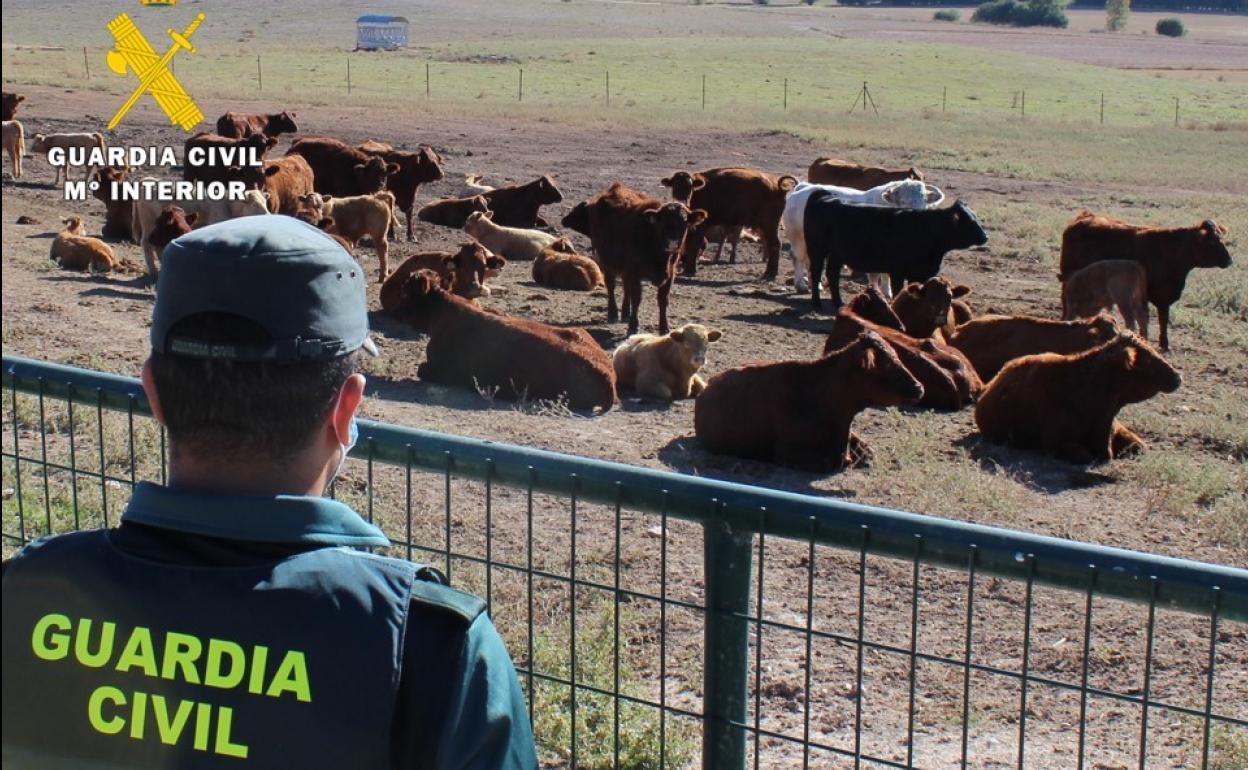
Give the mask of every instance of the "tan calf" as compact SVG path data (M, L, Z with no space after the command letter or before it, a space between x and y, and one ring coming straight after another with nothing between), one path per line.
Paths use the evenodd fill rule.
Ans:
M84 234L81 217L72 215L62 220L66 227L53 240L50 251L50 258L60 263L63 268L106 272L112 270L118 263L110 246L101 240Z
M639 396L667 401L697 397L707 385L697 373L705 362L707 346L721 338L722 332L697 324L687 324L681 328L666 335L636 334L628 338L615 349L612 356L619 389L633 391Z
M30 149L31 153L41 153L46 154L56 147L67 150L72 147L89 149L96 146L101 150L106 149L103 135L97 132L91 133L71 133L35 134L31 142ZM68 156L65 163L56 167L56 175L53 185L60 183L62 176L68 181ZM88 169L87 175L88 179L92 169Z
M19 179L22 175L22 157L26 150L23 125L19 121L6 119L3 123L3 143L4 151L8 155L12 168L13 179Z
M320 218L327 217L334 219L328 232L343 237L353 245L361 239L368 236L379 258L379 283L384 282L388 272L387 260L388 252L387 236L394 219L395 197L388 191L384 190L376 193L343 197L335 197L313 193L303 196L300 201Z
M546 247L550 246L557 240L556 236L537 230L502 226L494 223L493 219L494 213L475 211L468 216L462 229L491 251L502 256L508 260L535 260Z
M604 277L597 263L588 257L576 253L570 242L565 238L561 238L549 247L543 249L533 263L532 274L533 280L540 285L556 289L584 291L591 291L604 285Z
M1148 338L1147 273L1143 264L1133 260L1106 260L1093 263L1075 272L1063 282L1062 295L1063 319L1068 320L1096 315L1099 311L1116 305L1126 324L1127 328L1138 331L1143 338Z

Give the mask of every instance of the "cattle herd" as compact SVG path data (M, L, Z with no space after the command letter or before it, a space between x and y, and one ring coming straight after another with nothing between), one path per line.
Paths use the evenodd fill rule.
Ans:
M163 203L113 200L111 184L133 173L129 168L97 168L91 172L105 209L102 237L140 243L152 278L164 244L190 229L243 215L289 215L318 226L352 254L366 238L378 256L381 311L429 336L421 380L484 390L506 399L562 400L569 408L596 414L612 409L622 392L657 401L694 398L694 433L706 450L825 472L863 461L869 450L850 428L856 413L873 406L956 411L973 405L977 427L988 441L1047 452L1079 463L1104 462L1142 448L1143 441L1115 418L1122 407L1180 387L1180 376L1147 341L1148 302L1158 309L1160 351L1168 350L1169 311L1193 268L1230 266L1225 229L1212 221L1172 229L1138 226L1083 210L1065 229L1061 243L1062 319L974 313L965 298L971 290L939 276L946 253L985 245L989 235L965 200L951 202L916 169L888 170L822 157L810 165L808 182L751 168L714 168L655 180L672 193L665 201L617 182L588 200L576 202L554 226L540 215L541 207L564 201L551 177L495 189L468 175L459 196L416 205L418 186L443 178L442 158L428 145L409 152L374 139L356 146L328 137L299 137L280 158L265 159L262 166L183 166L186 179L242 181L250 188L244 201ZM759 362L722 372L706 381L697 373L722 332L696 323L668 329L677 272L692 276L710 242L731 243L731 261L741 240L759 241L766 261L762 279L778 278L783 238L788 244L797 292L809 291L813 308L821 310L824 279L835 314L821 353L806 360ZM487 279L515 261L531 262L533 280L552 289L607 292L606 322L627 324L628 337L610 354L586 331L505 315L483 306ZM263 158L285 133L298 133L295 113L256 115L228 112L218 120L216 133L195 134L185 146L247 147ZM398 237L400 210L406 217L406 239L413 240L413 218L469 235L457 252L421 252L389 271L387 241ZM119 264L108 244L85 234L76 214L52 243L52 256L68 269L108 270ZM4 143L15 177L21 177L26 135L13 114L25 97L4 93ZM36 135L30 150L104 142L99 134ZM643 284L655 286L658 334L638 334ZM845 304L839 293L842 268L867 275L869 286ZM580 254L560 228L587 236L591 253ZM1105 310L1117 306L1127 329Z

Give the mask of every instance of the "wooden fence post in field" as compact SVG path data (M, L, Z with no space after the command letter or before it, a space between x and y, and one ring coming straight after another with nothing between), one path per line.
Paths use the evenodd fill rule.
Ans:
M426 62L425 69L426 91L426 98L430 98L430 66L429 62Z
M784 111L787 111L788 84L787 77L784 80L784 86L783 107Z
M701 103L702 109L705 110L706 108L706 76L704 73L702 76Z
M946 112L947 100L947 86L942 86L942 113Z
M1101 92L1100 109L1100 125L1104 126L1104 117L1105 99L1104 92Z
M1026 93L1023 89L1021 96L1021 103L1020 107L1021 113L1021 117L1025 120L1026 112Z
M606 106L609 106L610 102L610 81L609 70L605 70L605 84L604 88L605 102Z
M350 94L352 89L351 76L351 66L350 57L348 56L346 60L346 77L347 93Z
M84 67L86 79L90 79L91 76L90 73L89 61L87 51L87 49L84 45L83 50L83 55Z
M257 73L258 91L262 92L263 88L261 58L258 54L256 58L257 68Z
M523 98L523 68L519 68L518 89L518 102L522 102Z
M1176 128L1179 127L1179 97L1175 97L1175 112L1174 125Z

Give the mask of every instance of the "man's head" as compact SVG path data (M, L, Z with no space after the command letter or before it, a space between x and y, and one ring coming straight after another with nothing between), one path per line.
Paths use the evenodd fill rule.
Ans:
M157 416L168 429L176 482L180 463L185 476L207 477L223 468L237 468L251 479L235 485L229 477L214 486L265 491L264 476L288 479L287 484L270 492L319 492L342 460L343 447L350 442L351 421L362 396L364 377L358 373L360 348L376 351L368 337L363 271L339 245L316 228L285 216L243 217L194 231L173 241L164 251L151 332L152 352L144 371L144 385Z

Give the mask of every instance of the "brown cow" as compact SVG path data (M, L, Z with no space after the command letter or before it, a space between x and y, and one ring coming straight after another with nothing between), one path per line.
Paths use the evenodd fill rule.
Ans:
M200 132L188 138L184 143L183 179L202 182L242 180L250 187L261 187L263 183L263 173L258 167L250 165L251 161L261 162L277 141L262 134L254 134L240 140L206 132ZM200 163L192 164L191 159L192 148L202 148L198 154L204 153ZM208 147L215 153L228 153L228 161L224 154L211 158L205 153Z
M534 261L531 274L535 283L545 287L563 290L591 291L605 284L603 273L595 261L586 256L576 253L570 242L564 237L542 249Z
M129 173L127 168L102 167L93 171L91 178L94 185L89 185L94 197L104 203L106 209L105 220L100 234L107 238L122 239L138 242L138 236L132 231L133 209L134 202L129 199L113 197L113 182L119 183L125 180Z
M915 339L898 330L877 324L856 315L844 307L838 314L823 349L825 355L839 348L865 331L876 333L890 345L908 371L923 385L924 393L917 406L941 410L956 411L973 402L983 388L983 383L968 360L957 350L931 339Z
M166 246L175 239L191 231L198 217L197 213L187 214L181 207L169 205L165 207L156 219L154 228L149 238L149 243L159 251L163 251Z
M592 244L603 272L608 295L607 321L614 324L619 316L615 298L615 283L618 276L623 284L623 313L627 319L629 335L636 334L639 328L638 315L643 279L656 285L660 334L668 333L668 299L675 276L676 263L688 229L700 226L707 217L705 210L691 210L680 202L665 203L616 182L607 190L589 201L583 213L587 215Z
M26 96L11 92L4 91L2 94L2 102L0 102L0 114L2 114L2 120L6 121L13 120L19 104L26 100Z
M1143 441L1115 418L1122 406L1143 401L1161 392L1172 393L1182 384L1180 374L1146 343L1130 333L1124 333L1104 344L1076 354L1047 353L1022 357L1010 362L987 386L976 405L975 418L980 431L988 441L1052 453L1076 463L1105 462L1143 448Z
M866 448L850 429L853 418L865 408L912 404L923 396L923 386L907 371L891 347L875 333L864 333L842 348L816 360L751 364L713 376L695 402L695 432L699 442L709 451L825 472L836 470L857 461Z
M227 112L219 117L216 125L218 134L224 137L243 138L258 134L275 137L282 133L296 133L298 129L295 120L296 112L285 111L275 114L252 114L237 112Z
M547 224L538 215L539 208L544 205L561 202L563 197L550 176L543 176L537 179L524 184L501 187L480 194L486 201L490 211L494 212L493 220L497 225L522 228L536 228Z
M293 216L306 223L316 227L341 246L349 255L353 255L355 247L353 243L336 232L331 232L335 227L335 220L331 217L323 216L316 211L309 208L302 208Z
M1158 308L1161 350L1168 350L1169 307L1181 297L1189 271L1199 267L1228 268L1233 262L1224 241L1227 229L1210 220L1189 227L1169 229L1131 225L1121 220L1096 215L1084 209L1063 231L1059 279L1062 283L1076 271L1095 262L1105 260L1135 260L1143 265L1147 275L1148 300Z
M1114 338L1120 331L1118 324L1110 314L1101 313L1093 318L1070 321L1059 321L1027 316L982 315L957 328L947 342L962 352L971 362L979 376L987 383L1012 359L1046 352L1072 354L1100 345Z
M475 242L462 243L457 253L445 251L422 252L409 257L385 280L380 291L380 301L383 312L394 313L398 306L407 277L421 270L429 270L438 274L441 288L456 295L471 299L490 296L490 288L484 284L487 277L498 274L506 265L506 260L489 252L486 248Z
M954 300L970 293L969 287L953 284L943 277L933 277L921 283L910 283L893 298L892 308L902 323L907 335L918 338L932 337L939 330L947 334L952 332L957 324L956 318L964 311L954 309ZM970 308L964 305L968 313Z
M387 187L395 196L397 207L404 212L406 220L406 237L409 242L415 240L413 232L413 217L415 213L415 201L419 185L423 183L435 182L444 178L440 163L443 161L433 148L427 145L421 145L415 152L399 151L381 142L370 141L358 146L360 151L383 159L398 166L398 171L388 176Z
M693 173L681 171L661 180L662 185L671 188L673 199L685 203L692 209L706 210L707 218L703 225L692 230L682 250L683 274L694 276L698 257L707 244L707 229L712 227L733 228L746 227L761 235L766 262L763 279L774 279L778 273L780 246L778 228L787 193L797 184L796 178L788 175L778 177L751 168L717 168Z
M399 173L399 166L359 150L336 139L325 137L298 138L287 151L286 155L302 155L314 172L314 189L318 193L340 197L370 194L384 190L390 176Z
M273 160L265 160L263 172L264 176L263 189L269 196L270 212L294 216L301 210L300 200L314 191L314 174L306 160L301 155L289 155Z
M429 335L425 360L417 370L421 380L478 389L506 399L565 400L570 408L580 410L610 410L616 401L614 368L607 354L584 329L566 329L482 310L469 300L448 293L439 286L439 276L432 271L422 270L408 277L402 286L393 315Z
M1102 310L1116 305L1128 329L1138 330L1141 337L1148 338L1147 275L1144 267L1141 263L1131 260L1104 260L1092 264L1075 272L1063 282L1061 299L1064 319L1069 320L1081 317L1090 317Z
M906 169L892 169L864 166L846 161L825 157L820 157L811 164L808 171L808 181L813 184L835 185L864 191L890 182L908 179L923 180L924 176L919 170L913 167Z
M441 199L433 201L420 208L416 215L419 220L442 226L462 229L467 220L468 216L474 212L489 212L489 205L482 196L474 196L470 198L457 198Z
M874 286L868 286L865 290L854 296L846 306L854 315L881 326L904 332L905 328L902 322L880 290Z

